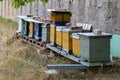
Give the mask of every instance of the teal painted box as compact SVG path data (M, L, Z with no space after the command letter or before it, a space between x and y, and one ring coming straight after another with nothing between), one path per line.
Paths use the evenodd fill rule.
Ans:
M23 27L23 31L22 32L24 36L28 36L29 34L29 23L28 22L24 20Z
M111 55L115 57L120 57L120 35L113 35L111 41Z
M81 44L80 45L81 49L80 54L81 52L81 58L82 58L87 61L90 62L106 62L110 61L110 40L112 36L111 34L105 33L100 34L102 35L97 35L93 33L79 33Z

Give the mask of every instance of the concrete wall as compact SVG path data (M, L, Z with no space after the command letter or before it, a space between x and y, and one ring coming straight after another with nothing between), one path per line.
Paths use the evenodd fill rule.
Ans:
M0 16L5 17L3 18L8 18L14 20L16 20L18 14L18 10L12 7L11 2L10 4L10 0L2 0L4 1L0 1Z
M102 30L103 31L111 33L120 34L120 25L119 27L120 23L120 0L50 0L48 4L44 4L42 3L38 0L35 1L37 2L32 3L22 7L22 11L18 11L22 13L19 13L19 15L23 15L32 14L38 16L44 17L45 18L49 18L49 14L46 10L46 9L51 8L56 8L58 7L70 9L70 10L72 13L71 21L72 25L74 25L78 22L84 23L88 23L92 24L94 28L98 28Z
M88 23L92 24L94 28L98 28L102 30L103 31L116 34L120 34L120 5L120 0L49 0L49 2L48 4L44 4L39 1L41 0L36 0L36 2L30 3L24 6L17 10L12 7L10 3L10 0L2 0L4 1L0 2L0 16L2 16L6 18L15 19L16 19L17 15L23 15L32 14L38 16L40 16L44 18L49 18L49 14L46 9L51 8L64 8L69 9L72 13L71 21L72 25L74 25L78 22L84 23Z

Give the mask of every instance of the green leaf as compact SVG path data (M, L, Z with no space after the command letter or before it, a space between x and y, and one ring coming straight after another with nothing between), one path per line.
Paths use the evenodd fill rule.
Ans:
M12 5L14 8L18 8L32 2L35 2L37 0L11 0ZM48 3L49 0L39 0L44 3Z
M50 1L48 0L39 0L44 3L48 3Z

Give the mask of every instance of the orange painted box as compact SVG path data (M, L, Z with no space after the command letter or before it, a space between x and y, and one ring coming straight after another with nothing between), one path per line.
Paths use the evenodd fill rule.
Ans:
M29 37L32 37L33 39L34 35L34 23L33 22L29 22Z

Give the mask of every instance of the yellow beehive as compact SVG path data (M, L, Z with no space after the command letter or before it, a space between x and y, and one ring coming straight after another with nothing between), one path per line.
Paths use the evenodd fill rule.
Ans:
M33 22L29 22L29 37L32 37L33 39L34 35L34 23Z
M80 57L80 43L79 34L78 36L75 32L73 35L72 33L72 47L73 55L78 56L76 57Z
M62 15L58 13L57 14L52 12L50 16L51 21L55 21L58 22L62 21Z
M69 22L70 20L71 14L70 13L66 13L62 16L65 16L63 18L63 22Z
M51 21L60 22L69 22L70 21L71 13L69 12L57 12L59 11L55 12L56 11L52 12L51 13L50 17Z
M77 33L81 31L79 30L73 30L67 29L63 29L62 32L62 37L63 41L62 42L62 46L64 50L72 52L72 37L71 37L73 33Z
M62 46L65 50L69 51L72 50L72 41L71 34L70 34L66 32L62 32L62 36L63 34L62 39L63 39Z
M55 25L51 25L50 28L50 41L54 43L56 43L56 26Z
M62 46L62 29L66 28L64 27L66 26L56 26L56 44L60 46Z

